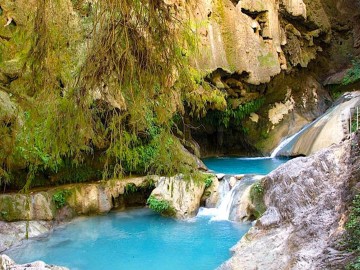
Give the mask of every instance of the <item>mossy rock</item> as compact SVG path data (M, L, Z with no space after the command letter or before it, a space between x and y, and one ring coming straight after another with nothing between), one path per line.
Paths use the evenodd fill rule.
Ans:
M253 206L252 213L252 214L255 218L256 219L260 218L265 211L266 211L266 206L264 201L264 197L265 191L263 185L260 183L262 182L259 182L252 185L250 191L250 199Z

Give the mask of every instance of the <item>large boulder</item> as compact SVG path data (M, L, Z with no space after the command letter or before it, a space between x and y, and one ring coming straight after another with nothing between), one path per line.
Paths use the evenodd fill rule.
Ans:
M205 189L205 183L202 181L195 181L191 179L184 179L183 175L178 175L173 177L160 177L156 187L151 194L152 197L160 201L164 201L168 202L170 206L174 211L176 217L181 219L188 218L195 216L200 206L200 201Z
M343 228L344 219L343 215L346 204L347 197L350 191L349 184L353 172L358 172L360 161L359 152L352 153L352 149L359 144L359 138L355 141L348 140L321 151L309 157L293 159L266 176L262 181L262 185L265 189L264 199L267 210L248 233L233 249L234 254L232 258L222 265L219 269L302 269L342 269L341 262L346 255L335 249L334 241L340 238ZM336 263L341 265L330 265Z

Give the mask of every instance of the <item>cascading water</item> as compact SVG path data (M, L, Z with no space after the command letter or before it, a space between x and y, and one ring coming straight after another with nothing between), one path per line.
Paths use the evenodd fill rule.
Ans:
M217 208L205 208L203 207L199 209L198 216L211 216L211 221L218 220L235 220L237 216L231 215L235 207L239 205L243 199L243 196L246 189L255 182L264 176L258 175L246 175L240 180L236 181L236 182L231 189L223 188L226 187L230 187L231 177L233 177L229 175L224 177L224 178L220 183L219 191L220 193L220 197Z
M347 132L348 128L347 124L350 113L349 109L360 104L360 91L357 92L347 93L337 100L332 107L327 110L324 114L312 122L306 125L298 132L285 140L279 144L272 153L271 156L273 158L277 156L289 156L308 155L327 147L334 143L339 143Z

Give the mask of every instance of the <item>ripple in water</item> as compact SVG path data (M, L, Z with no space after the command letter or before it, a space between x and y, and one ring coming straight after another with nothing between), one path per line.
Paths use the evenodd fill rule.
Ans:
M265 157L247 158L225 157L218 158L219 157L207 158L203 159L203 161L208 168L216 173L233 174L260 174L264 175L267 174L289 160L288 158L277 158Z

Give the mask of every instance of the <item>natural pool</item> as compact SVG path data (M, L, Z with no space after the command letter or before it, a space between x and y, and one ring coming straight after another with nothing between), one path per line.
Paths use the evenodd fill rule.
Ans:
M252 224L239 223L213 218L212 216L202 215L187 221L180 221L169 218L165 218L147 209L135 209L124 212L113 212L105 216L77 218L65 226L57 229L47 237L27 241L21 246L5 252L18 263L24 263L41 259L49 264L63 265L75 270L110 269L155 269L159 270L166 269L191 269L208 270L217 268L231 256L229 249L238 242ZM282 158L244 158L225 157L221 158L208 158L203 160L207 167L217 173L232 174L266 174L289 160Z
M267 174L289 160L288 158L280 158L262 157L248 158L226 157L216 157L212 158L206 158L202 160L208 168L216 173L233 174Z
M23 245L5 253L20 263L24 263L36 260L42 260L50 264L62 265L74 269L93 270L110 269L155 269L159 270L164 269L214 269L230 257L230 249L248 230L251 224L242 224L225 221L210 221L210 217L197 217L188 221L179 221L159 216L148 209L136 209L124 212L113 212L105 216L89 217L78 218L65 226L54 231L50 236L36 240L30 240Z

